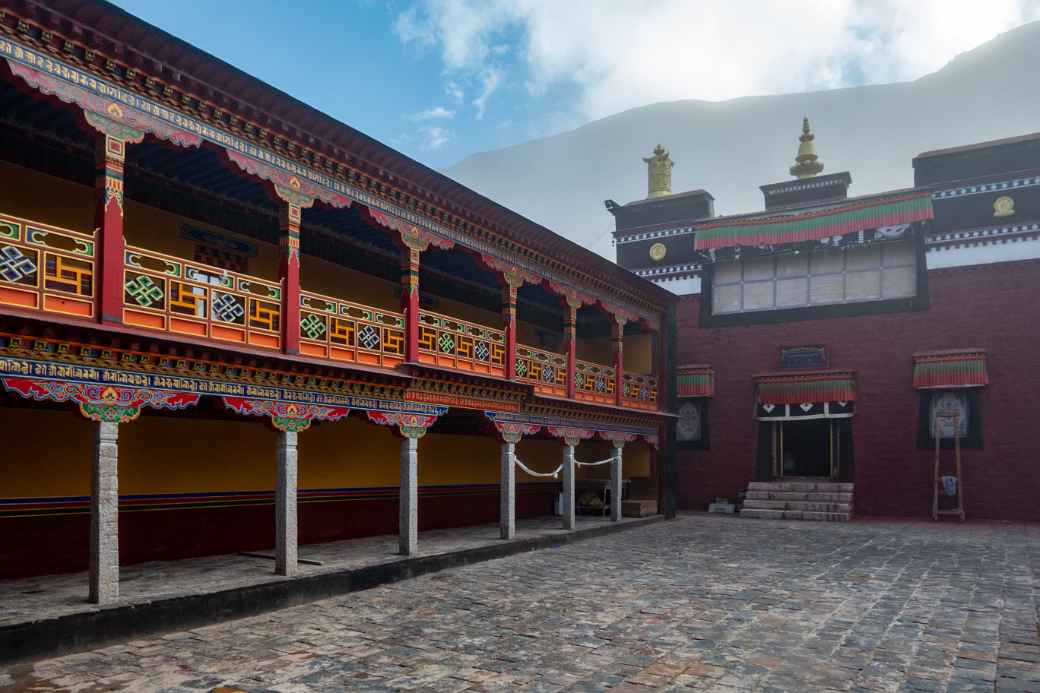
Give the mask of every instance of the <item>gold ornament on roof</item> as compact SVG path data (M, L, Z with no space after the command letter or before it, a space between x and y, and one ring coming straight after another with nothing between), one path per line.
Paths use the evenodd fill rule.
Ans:
M671 194L671 173L674 162L670 161L669 153L659 143L654 150L651 158L643 158L648 168L648 199L666 196Z
M1004 217L1013 216L1015 212L1013 197L1005 195L997 198L993 204L994 211L993 216L996 217Z
M656 262L663 260L667 253L667 247L662 243L658 242L650 246L649 252L650 259Z
M799 138L800 143L796 159L796 164L789 169L790 174L800 179L815 176L823 171L824 165L819 161L815 152L814 141L815 136L812 134L808 118L804 116L802 129L803 133Z

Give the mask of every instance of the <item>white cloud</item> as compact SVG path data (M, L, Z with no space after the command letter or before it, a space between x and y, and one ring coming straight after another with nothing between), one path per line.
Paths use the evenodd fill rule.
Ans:
M452 139L454 133L450 130L439 126L426 126L419 128L420 135L422 134L424 141L422 145L423 149L430 150L440 149Z
M449 80L444 87L445 94L455 102L457 103L461 103L465 96L463 89L453 80Z
M824 89L849 85L912 79L939 68L955 56L1022 22L1040 18L1040 0L990 0L984 3L955 0L675 0L510 0L415 0L419 3L397 16L396 30L402 42L436 46L454 88L463 79L481 85L473 104L480 118L490 96L505 81L525 83L534 96L559 85L574 90L574 116L583 121L654 102L691 98L721 100L747 95Z
M408 119L415 121L440 120L452 120L455 116L455 111L443 107L439 105L410 115L409 114Z
M503 74L499 69L493 68L486 68L480 73L481 87L479 95L471 102L476 110L476 117L479 121L484 116L489 98L495 92L502 82Z

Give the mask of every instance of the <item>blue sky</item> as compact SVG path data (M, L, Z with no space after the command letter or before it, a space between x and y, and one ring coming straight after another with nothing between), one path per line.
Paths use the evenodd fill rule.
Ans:
M987 0L986 4L951 0L573 0L243 0L114 0L117 5L346 123L435 168L444 168L471 154L542 137L629 109L657 102L692 98L716 101L758 94L796 92L914 79L938 69L958 54L1026 21L1040 19L1040 0Z
M257 0L177 0L173 2L150 0L115 0L118 6L354 127L436 168L448 165L475 151L499 148L543 133L536 128L519 126L528 107L508 85L501 85L487 102L481 119L472 101L481 94L481 81L460 73L448 79L436 50L400 41L395 32L395 21L404 8L396 4L360 1L275 3Z

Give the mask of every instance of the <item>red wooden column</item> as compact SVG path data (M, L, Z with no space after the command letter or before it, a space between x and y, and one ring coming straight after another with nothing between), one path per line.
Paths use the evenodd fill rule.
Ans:
M517 313L517 297L519 284L513 281L510 275L506 273L503 291L503 309L506 326L506 352L505 375L507 380L514 380L516 376ZM523 280L519 280L521 284Z
M576 353L576 312L581 302L567 295L566 299L564 319L564 338L567 351L567 398L575 399Z
M624 344L623 340L624 332L624 328L627 321L625 317L615 314L612 329L612 337L614 353L615 381L615 402L617 406L623 406L623 383L624 361L623 352Z
M420 304L419 297L419 277L421 249L418 243L409 243L405 239L405 247L402 256L402 286L401 309L405 317L406 331L405 358L406 362L417 363L419 359L418 354L418 331Z
M98 267L99 301L98 318L100 322L108 324L122 324L124 242L124 186L123 182L126 141L107 134L101 134L96 141L96 173L95 182L96 202L95 219Z
M282 207L280 221L280 248L281 254L279 272L282 285L281 317L282 323L282 345L284 353L294 355L299 354L300 342L300 226L302 215L301 206L292 202L285 202Z

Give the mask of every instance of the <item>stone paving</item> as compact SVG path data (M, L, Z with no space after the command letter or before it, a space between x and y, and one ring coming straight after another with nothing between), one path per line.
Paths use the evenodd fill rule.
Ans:
M1040 691L1040 527L985 524L866 522L838 524L750 520L721 516L693 515L591 540L455 569L282 611L0 670L0 690L155 691L479 691L509 689L532 691L909 691Z
M274 574L273 549L257 552L272 559L235 554L221 555L175 561L142 563L120 568L119 601L112 606L150 602L156 599L211 592L238 587L282 581L288 579ZM83 572L0 581L0 626L62 616L73 613L96 611L105 608L88 603L88 573ZM365 538L299 546L299 558L319 561L323 565L299 564L296 578L390 563L401 560L397 535L382 535ZM420 532L416 556L422 557L501 544L498 524ZM554 516L517 520L516 540L570 533L561 529L561 519ZM578 516L577 531L610 524L609 518L593 516ZM621 518L623 523L635 522L638 518Z

